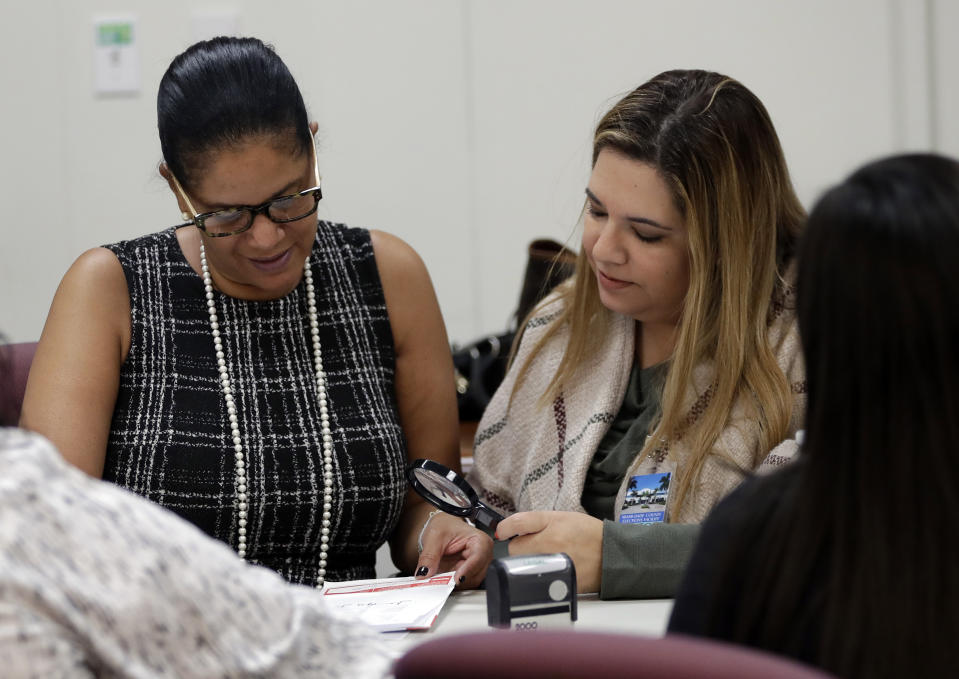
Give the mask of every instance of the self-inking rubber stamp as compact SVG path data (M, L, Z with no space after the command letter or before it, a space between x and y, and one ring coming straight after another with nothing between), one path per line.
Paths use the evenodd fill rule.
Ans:
M488 624L493 627L523 631L531 631L545 628L568 627L577 620L577 590L574 564L566 553L549 554L508 557L493 560L486 577Z

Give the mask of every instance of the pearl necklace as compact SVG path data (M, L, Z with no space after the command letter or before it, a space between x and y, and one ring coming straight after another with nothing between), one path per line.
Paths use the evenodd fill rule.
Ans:
M218 367L220 381L228 413L235 456L235 469L238 517L238 537L237 551L240 558L245 558L247 551L247 529L248 503L246 461L238 424L236 408L219 330L219 323L215 305L213 284L206 258L204 244L200 242L200 258L202 275ZM325 580L329 542L331 509L331 492L333 481L332 454L332 437L330 431L326 383L321 353L313 278L308 257L304 265L304 277L306 285L308 313L312 341L316 383L321 423L324 488L318 578L317 586L322 587Z

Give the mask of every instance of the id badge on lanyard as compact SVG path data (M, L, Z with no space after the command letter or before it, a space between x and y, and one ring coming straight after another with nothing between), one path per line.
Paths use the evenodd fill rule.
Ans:
M668 497L672 472L660 472L634 476L630 478L619 518L619 523L630 524L648 524L665 522Z

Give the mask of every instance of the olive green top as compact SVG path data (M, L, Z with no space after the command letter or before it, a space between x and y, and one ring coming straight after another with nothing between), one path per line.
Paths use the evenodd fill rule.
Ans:
M614 503L625 473L643 447L652 424L660 415L660 395L668 364L664 362L642 369L635 361L630 374L625 396L619 411L600 443L587 471L581 502L588 514L597 518L612 520L615 515Z

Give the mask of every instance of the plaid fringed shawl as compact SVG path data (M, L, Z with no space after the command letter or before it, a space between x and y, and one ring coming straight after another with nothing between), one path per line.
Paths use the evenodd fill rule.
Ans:
M537 510L585 511L580 501L590 460L621 407L634 357L635 320L615 313L601 349L589 358L548 409L536 405L559 366L569 331L561 329L538 356L516 393L512 394L519 368L550 324L559 316L561 302L555 293L546 299L527 325L514 364L485 411L474 439L474 466L468 478L485 502L506 512ZM684 523L700 522L713 506L743 480L744 471L785 465L798 451L795 442L789 439L771 451L758 451L760 437L759 424L745 416L745 404L737 401L731 410L729 421L681 507L675 507L675 494L671 494L668 506L670 521ZM801 428L805 410L805 378L794 308L794 292L791 286L780 292L771 310L768 339L794 395L789 437ZM669 441L653 455L636 457L625 474L614 506L621 508L630 476L664 471L665 465L681 465L689 452L681 440ZM710 364L697 367L687 398L690 422L694 422L709 403L713 371Z

